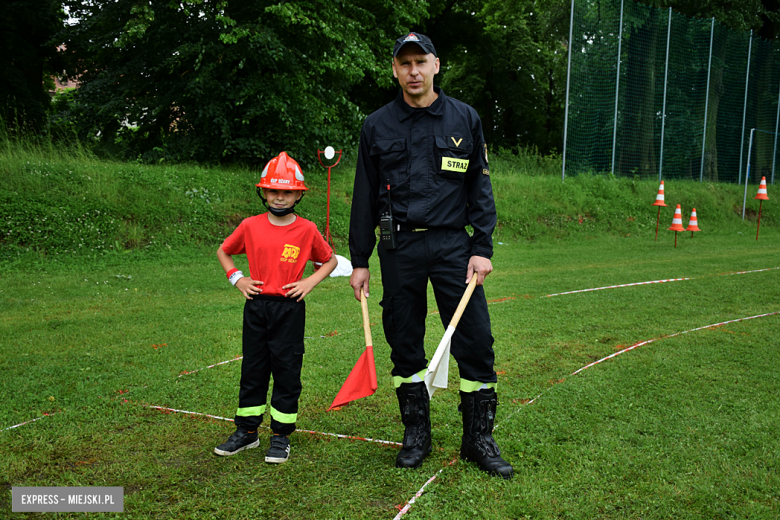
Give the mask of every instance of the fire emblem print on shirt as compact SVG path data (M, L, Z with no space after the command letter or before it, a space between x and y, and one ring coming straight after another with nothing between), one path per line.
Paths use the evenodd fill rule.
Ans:
M293 245L285 244L284 249L282 255L280 259L281 262L296 263L300 252L300 248Z

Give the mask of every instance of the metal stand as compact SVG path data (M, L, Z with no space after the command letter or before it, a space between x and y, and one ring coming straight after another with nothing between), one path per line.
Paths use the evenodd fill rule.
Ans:
M333 247L334 245L330 233L329 225L330 217L330 203L331 181L331 168L336 166L339 163L342 156L342 150L337 151L338 157L334 164L327 166L322 162L321 156L324 152L318 149L317 154L318 160L322 166L328 170L327 189L327 202L326 221L325 238L327 243Z

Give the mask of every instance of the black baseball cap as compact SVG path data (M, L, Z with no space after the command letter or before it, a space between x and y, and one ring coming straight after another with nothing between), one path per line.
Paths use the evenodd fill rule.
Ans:
M430 53L437 57L437 54L435 48L430 38L420 33L415 32L411 32L396 39L393 51L393 57L396 57L398 53L405 44L412 43L421 47L426 54Z

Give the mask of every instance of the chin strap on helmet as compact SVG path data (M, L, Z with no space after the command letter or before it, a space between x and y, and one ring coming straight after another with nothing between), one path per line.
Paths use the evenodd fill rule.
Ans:
M283 217L290 214L295 212L295 207L302 199L306 192L302 192L301 198L296 201L291 207L282 209L274 208L270 207L267 202L263 194L263 188L259 187L256 188L256 192L266 208L276 217Z

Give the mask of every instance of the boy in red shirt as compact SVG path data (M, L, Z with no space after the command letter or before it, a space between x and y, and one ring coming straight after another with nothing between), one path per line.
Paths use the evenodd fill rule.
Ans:
M236 431L214 450L217 455L228 456L259 445L257 429L262 422L271 375L274 382L269 410L273 435L264 461L271 463L284 463L290 452L289 436L295 429L301 385L300 377L304 350L305 296L335 269L338 261L315 224L294 214L294 207L307 189L299 165L284 152L264 166L257 192L270 212L245 219L217 250L217 256L231 283L241 291L246 299L243 317L242 362L238 410L235 417ZM247 254L251 277L246 277L236 268L232 258L236 254ZM307 260L324 264L308 278L301 279Z

